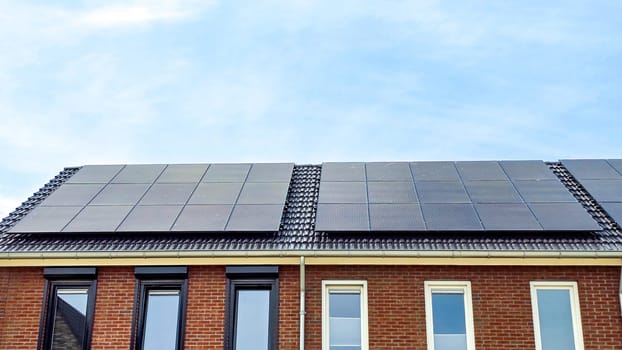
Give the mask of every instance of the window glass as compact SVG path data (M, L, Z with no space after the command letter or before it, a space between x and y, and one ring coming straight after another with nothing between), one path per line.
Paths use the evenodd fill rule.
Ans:
M70 288L56 288L55 300L54 321L52 334L52 350L82 350L85 336L87 317L88 289L78 288L80 289Z
M361 303L360 297L360 293L346 292L329 292L329 341L331 350L361 350L361 311L360 307Z
M257 290L239 289L237 292L237 308L235 338L235 350L268 350L269 346L269 326L270 304L270 290Z
M542 350L560 350L575 349L571 304L570 289L539 289L537 292L537 300Z
M144 328L143 343L143 350L175 350L176 346L179 320L180 290L149 290L147 294L146 312Z
M432 293L432 311L433 315L434 347L435 350L467 350L467 343L465 313L464 294L460 293Z

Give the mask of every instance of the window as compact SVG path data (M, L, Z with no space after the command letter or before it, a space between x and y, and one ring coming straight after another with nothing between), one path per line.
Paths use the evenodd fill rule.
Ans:
M44 275L47 280L44 303L45 311L42 321L40 340L40 348L47 350L90 350L90 340L93 321L96 281L96 268L44 268Z
M234 266L227 268L227 326L226 349L235 350L276 350L278 338L278 266Z
M473 324L470 281L425 281L425 295L427 338L428 350L475 350Z
M583 339L578 295L576 282L531 282L531 292L534 329L537 350L583 350Z
M137 330L134 349L141 350L178 350L183 348L185 317L185 309L187 290L187 267L136 267L135 272L138 279L137 284L137 316L135 329Z
M322 287L323 291L322 298L322 307L323 311L322 322L322 350L368 350L367 317L367 285L366 281L322 281Z

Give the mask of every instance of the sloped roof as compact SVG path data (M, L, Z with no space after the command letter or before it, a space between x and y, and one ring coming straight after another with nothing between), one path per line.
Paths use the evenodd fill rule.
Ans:
M52 235L6 233L10 228L79 170L79 168L66 168L0 223L0 253L23 252L117 252L164 251L377 251L529 251L556 252L622 252L622 230L560 163L546 163L603 230L590 232L468 232L456 232L376 233L320 232L315 230L315 221L320 183L321 165L298 165L294 167L279 231L266 233L148 233L134 234L105 233L84 235L59 233Z

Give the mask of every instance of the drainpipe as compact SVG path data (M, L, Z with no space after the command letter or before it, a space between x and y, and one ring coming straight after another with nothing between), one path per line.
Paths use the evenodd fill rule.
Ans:
M306 315L305 306L305 257L301 255L300 260L300 321L299 319L300 324L300 328L299 332L300 336L300 350L304 350L305 346L304 342L305 338L305 313Z
M622 310L622 268L621 266L620 283L619 290L620 304Z

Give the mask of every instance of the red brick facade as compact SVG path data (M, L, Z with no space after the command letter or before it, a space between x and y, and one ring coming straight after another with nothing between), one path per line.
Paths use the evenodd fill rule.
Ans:
M389 349L426 349L424 290L424 280L470 280L472 287L476 349L534 349L533 326L529 282L535 280L578 281L585 350L622 349L622 320L618 296L620 267L517 267L421 266L307 266L306 333L306 349L317 350L321 348L321 281L331 279L368 280L369 342L370 350ZM41 304L45 283L41 268L0 268L0 350L36 349L39 330ZM226 278L224 266L190 266L189 271L189 287L185 342L185 349L223 349ZM128 349L130 344L135 282L132 267L99 267L92 349ZM298 350L299 289L298 266L280 266L279 350Z

